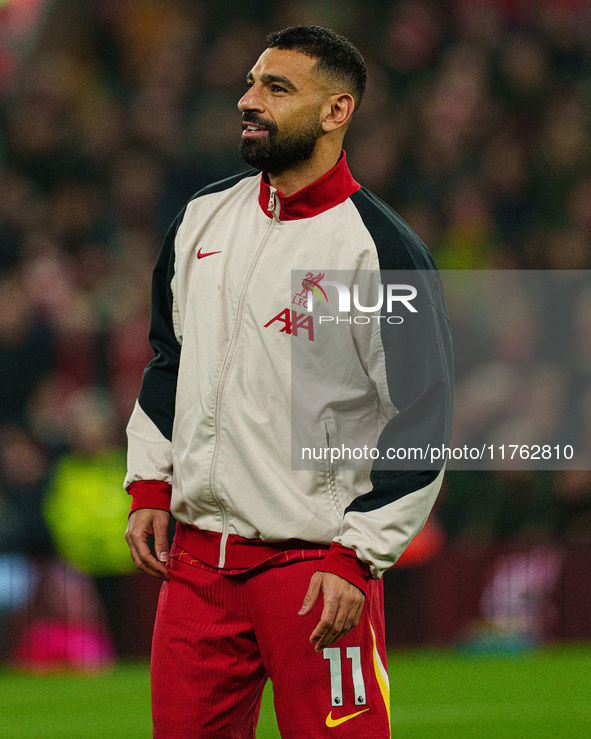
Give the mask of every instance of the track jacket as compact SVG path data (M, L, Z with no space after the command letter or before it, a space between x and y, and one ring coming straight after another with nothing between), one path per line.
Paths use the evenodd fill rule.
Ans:
M365 469L348 469L323 458L312 470L292 463L294 432L291 408L305 406L297 424L308 427L311 446L330 448L354 437L359 422L374 435L372 445L383 451L403 428L415 440L430 423L437 443L450 441L451 378L449 333L440 281L427 248L392 209L353 180L343 152L335 167L318 180L288 198L270 186L261 172L251 171L206 187L191 199L169 230L154 272L150 340L156 356L145 370L141 391L128 426L128 472L124 485L133 497L132 511L143 507L170 509L179 524L176 535L193 557L222 570L245 570L278 552L317 551L320 570L334 572L363 589L368 577L378 578L391 567L423 525L441 487L442 468L391 469L381 460L365 462ZM316 309L336 311L336 291L322 285L332 275L378 274L384 270L419 270L432 275L414 301L418 311L405 317L420 321L420 339L410 348L386 334L394 328L384 321L351 323L320 318ZM292 354L305 346L304 367L295 377ZM314 313L307 311L306 288L329 300L317 300Z

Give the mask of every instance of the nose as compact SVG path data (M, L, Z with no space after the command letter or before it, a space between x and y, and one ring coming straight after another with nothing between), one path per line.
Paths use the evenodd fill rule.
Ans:
M238 102L238 109L242 112L249 110L255 110L261 113L264 109L257 91L255 91L255 85L251 85L246 92Z

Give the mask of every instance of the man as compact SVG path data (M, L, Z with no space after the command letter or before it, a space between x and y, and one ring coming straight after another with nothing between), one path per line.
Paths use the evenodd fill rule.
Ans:
M137 567L163 580L151 655L154 737L254 737L262 689L268 676L273 682L276 713L282 738L357 737L376 739L390 736L381 576L421 528L441 486L442 470L390 470L380 461L370 470L340 469L330 463L319 469L292 469L292 409L301 398L312 441L331 448L341 429L355 429L360 418L382 431L378 448L404 428L410 440L435 416L446 440L449 426L447 327L440 291L431 285L408 315L420 317L427 339L389 351L386 320L368 327L341 321L334 332L300 305L307 289L325 293L320 276L391 268L436 273L426 248L401 219L351 178L341 146L346 129L364 93L366 71L362 56L345 38L315 26L290 28L269 36L266 49L247 76L247 90L238 104L243 120L242 157L257 169L205 188L190 201L171 227L154 273L150 337L156 356L145 371L141 392L129 424L129 471L124 485L134 498L126 538ZM171 509L178 523L172 549L169 554L166 533ZM305 345L302 377L290 363ZM291 282L292 270L301 275L298 301ZM148 535L154 535L156 557L147 548Z

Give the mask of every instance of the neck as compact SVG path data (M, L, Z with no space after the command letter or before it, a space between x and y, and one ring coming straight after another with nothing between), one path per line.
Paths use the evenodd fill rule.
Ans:
M286 196L290 196L318 179L335 166L340 156L342 146L338 145L338 149L332 147L325 151L316 149L310 159L296 164L288 169L278 174L268 173L270 184Z

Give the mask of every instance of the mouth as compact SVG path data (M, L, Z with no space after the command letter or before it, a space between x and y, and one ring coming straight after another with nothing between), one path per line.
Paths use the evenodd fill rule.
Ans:
M268 130L256 124L248 122L242 122L243 129L242 138L256 138L268 135Z

